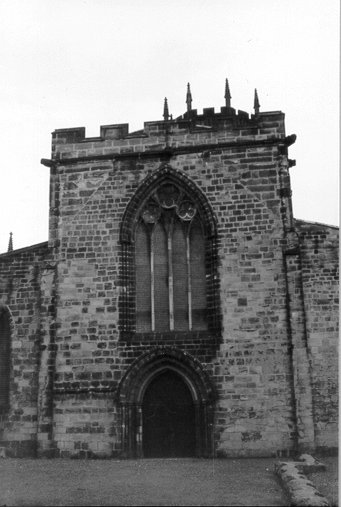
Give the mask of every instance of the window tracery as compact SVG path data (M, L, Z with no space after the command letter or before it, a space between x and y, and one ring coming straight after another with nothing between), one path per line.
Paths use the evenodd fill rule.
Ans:
M221 328L218 264L218 247L219 241L216 218L206 197L195 183L182 172L171 167L168 163L164 163L140 184L128 204L123 215L120 230L121 255L120 259L119 327L121 340L133 340L141 334L148 333L156 334L151 339L158 339L158 334L173 333L176 338L194 332L220 336ZM173 300L173 323L171 331L170 304ZM152 322L152 300L154 308L154 317ZM171 270L173 284L169 284Z
M165 183L153 192L140 210L135 236L136 290L136 328L137 332L154 331L172 331L177 330L186 331L207 329L206 312L206 285L204 232L197 206L184 190L173 184Z

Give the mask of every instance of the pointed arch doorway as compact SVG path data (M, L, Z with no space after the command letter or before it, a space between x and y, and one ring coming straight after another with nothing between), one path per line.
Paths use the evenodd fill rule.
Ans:
M121 457L131 458L150 457L210 457L214 455L213 431L214 398L212 385L202 366L198 361L188 354L177 349L165 347L158 347L145 353L131 365L121 382L118 391L118 396L121 424Z
M142 431L143 453L144 457L188 457L195 456L195 409L193 399L189 389L179 374L170 369L166 369L152 379L145 391L142 403Z

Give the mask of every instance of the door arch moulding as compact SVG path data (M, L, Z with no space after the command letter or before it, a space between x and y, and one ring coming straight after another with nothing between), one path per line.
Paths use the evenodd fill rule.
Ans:
M152 380L163 371L173 370L180 376L187 386L192 396L195 410L195 457L210 457L214 455L213 433L214 405L216 397L212 383L199 361L187 353L175 348L167 347L156 347L144 353L131 365L120 383L117 394L117 400L119 405L121 438L121 457L132 458L143 457L142 426L142 406L144 393Z

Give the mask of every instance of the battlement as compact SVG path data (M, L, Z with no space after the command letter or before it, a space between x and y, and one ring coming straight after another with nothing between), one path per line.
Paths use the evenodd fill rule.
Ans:
M254 103L254 115L231 107L231 97L227 79L225 89L225 105L217 110L213 107L206 107L200 112L196 109L192 109L192 97L189 83L187 87L187 93L186 97L187 111L183 114L173 119L173 115L169 114L167 97L164 101L163 119L145 122L142 129L130 132L128 123L104 125L100 126L99 136L91 137L86 137L85 127L58 129L52 133L52 158L59 161L68 159L69 162L82 159L86 157L109 158L118 154L126 156L132 154L184 147L189 147L194 145L239 142L263 142L268 140L281 139L285 137L284 114L280 111L260 112L260 106L256 89Z
M237 129L248 127L261 128L265 123L270 126L269 122L274 123L282 122L284 119L284 114L280 111L274 111L251 114L241 110L236 110L231 107L221 107L219 112L216 112L214 106L209 108L204 108L202 114L198 114L196 109L189 111L174 119L149 121L144 123L144 128L137 131L129 132L129 123L102 125L100 127L100 135L93 137L86 137L86 131L85 127L81 127L57 129L52 133L52 141L53 145L59 145L72 144L84 142L100 142L106 140L119 140L133 138L142 138L146 137L170 130L175 132L180 130L190 132L199 129L212 129L216 130Z
M214 107L208 107L203 109L202 115L198 114L197 109L195 109L188 111L182 116L179 117L179 119L185 119L198 117L199 118L210 117L220 115L228 116L232 116L231 117L236 115L236 109L231 107L221 107L220 112L216 112ZM237 115L242 116L245 118L249 118L249 114L243 111L238 110Z
M129 124L126 123L122 124L115 124L100 126L100 136L96 137L86 138L86 131L85 127L80 127L60 129L56 129L52 134L52 140L58 140L59 144L65 143L66 144L71 143L75 143L92 140L93 141L98 140L100 141L104 139L121 139L127 136L129 132Z

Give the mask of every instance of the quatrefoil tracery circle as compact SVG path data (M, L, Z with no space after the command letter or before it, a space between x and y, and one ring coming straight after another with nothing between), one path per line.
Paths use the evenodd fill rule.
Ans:
M145 208L142 213L142 217L145 223L154 224L158 221L161 215L161 209L157 204L153 202L149 202Z
M196 208L194 204L190 201L186 200L181 202L177 209L177 215L183 220L188 221L192 220L196 213Z
M157 197L160 204L163 208L169 209L177 206L180 196L180 190L175 186L171 184L166 184L157 190Z

